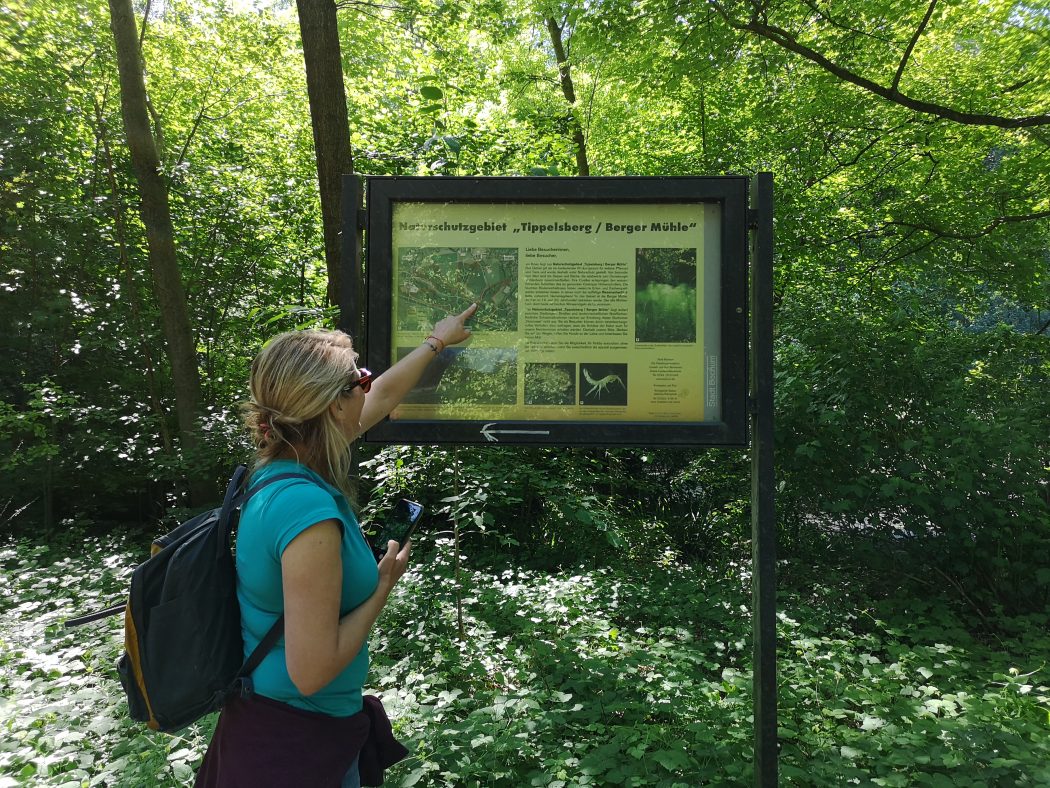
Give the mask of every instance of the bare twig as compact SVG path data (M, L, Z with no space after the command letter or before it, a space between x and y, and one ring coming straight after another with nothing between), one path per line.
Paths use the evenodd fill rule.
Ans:
M189 132L185 140L176 162L176 167L182 164L186 155L189 146L205 115L206 105L202 104L196 116Z
M397 26L395 22L379 14L364 9L365 7L372 4L349 4L337 5L337 8L353 8L360 13L388 25L392 25ZM448 54L446 50L434 41L419 33L413 28L405 29L398 27L399 31L403 33L408 33L411 37L432 47L434 51L443 54ZM400 13L408 14L413 13L406 9L399 9Z
M336 9L342 9L366 7L383 10L390 10L402 13L412 13L414 10L407 9L403 6L369 2L362 0L342 0L335 3Z
M978 615L988 632L994 632L995 628L986 616L983 610L966 593L964 588L958 580L948 575L938 567L933 566L934 571L950 584L962 598Z
M465 632L463 618L462 583L461 576L460 531L458 511L455 505L452 509L454 536L454 570L456 594L458 638L460 642L465 641ZM453 447L453 465L455 494L461 497L463 493L460 483L460 462L458 452L458 446Z
M815 16L828 22L831 26L859 37L869 39L887 46L894 46L899 42L889 36L880 35L855 27L840 19L831 13L830 3L825 9L820 7L814 2L810 1L805 3Z

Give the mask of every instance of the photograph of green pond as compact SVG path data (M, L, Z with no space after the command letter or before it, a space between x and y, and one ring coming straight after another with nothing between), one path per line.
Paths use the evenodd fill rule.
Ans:
M636 250L635 313L635 338L638 343L689 343L697 341L696 297L697 293L696 248L640 248Z

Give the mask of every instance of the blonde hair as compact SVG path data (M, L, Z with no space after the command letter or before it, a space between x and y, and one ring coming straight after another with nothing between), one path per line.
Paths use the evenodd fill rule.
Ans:
M331 414L330 406L341 394L355 368L357 356L349 336L340 331L318 330L303 330L283 333L267 342L252 363L250 379L250 401L243 406L244 420L256 448L256 468L264 465L291 449L299 461L314 470L350 498L350 442Z

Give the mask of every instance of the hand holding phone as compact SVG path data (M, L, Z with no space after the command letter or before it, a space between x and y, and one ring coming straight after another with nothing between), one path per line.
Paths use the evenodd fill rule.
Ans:
M423 510L421 504L401 498L373 541L373 552L378 563L387 552L389 540L395 540L402 549L415 530Z

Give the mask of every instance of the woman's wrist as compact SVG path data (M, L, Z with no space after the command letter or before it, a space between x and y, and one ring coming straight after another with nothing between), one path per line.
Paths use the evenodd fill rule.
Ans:
M439 354L445 349L446 344L442 339L432 334L426 337L423 341L423 344L427 345L435 354Z

